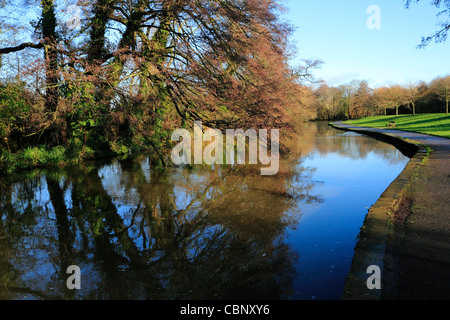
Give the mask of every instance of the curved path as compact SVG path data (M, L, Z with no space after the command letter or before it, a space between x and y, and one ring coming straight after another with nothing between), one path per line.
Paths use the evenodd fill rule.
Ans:
M378 129L353 126L339 122L329 124L338 129L358 132L375 136L390 142L406 143L413 147L416 146L413 157L405 169L380 198L369 212L360 235L360 240L355 250L355 256L347 282L343 299L396 299L400 300L421 299L450 299L450 139L423 134L392 129ZM381 266L382 272L382 290L368 290L366 282L369 276L366 268L372 264ZM431 149L431 153L427 153L426 146Z

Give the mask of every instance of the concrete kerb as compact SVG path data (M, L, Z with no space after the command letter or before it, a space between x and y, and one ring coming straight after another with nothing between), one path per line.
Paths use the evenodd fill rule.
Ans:
M406 155L411 158L405 168L400 174L389 186L374 205L369 210L359 234L351 267L346 281L342 300L377 300L381 299L382 291L377 289L369 290L366 282L371 275L366 272L369 267L374 265L380 267L382 274L383 272L387 238L394 232L392 226L391 218L406 192L413 173L427 158L432 150L429 147L412 140L408 140L392 134L378 132L374 129L357 128L336 123L330 123L330 126L340 130L356 132L367 135L394 145Z

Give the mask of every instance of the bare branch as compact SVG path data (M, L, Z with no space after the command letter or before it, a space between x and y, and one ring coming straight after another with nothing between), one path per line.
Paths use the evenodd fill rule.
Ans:
M23 43L18 46L13 47L9 47L0 49L0 54L6 54L15 52L23 50L27 48L41 49L45 46L41 43L36 44L28 42L27 43Z

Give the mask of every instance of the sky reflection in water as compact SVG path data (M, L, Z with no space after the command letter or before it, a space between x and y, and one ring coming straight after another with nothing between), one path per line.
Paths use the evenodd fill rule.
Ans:
M132 163L115 162L107 165L57 171L36 171L22 176L0 180L0 299L339 299L350 266L357 237L367 211L406 165L408 159L392 146L363 136L341 132L322 124L313 123L305 125L300 136L292 142L292 155L281 163L279 175L272 177L261 177L257 168L208 168L153 170L145 159ZM82 290L73 291L66 288L66 268L72 264L80 266L82 273Z

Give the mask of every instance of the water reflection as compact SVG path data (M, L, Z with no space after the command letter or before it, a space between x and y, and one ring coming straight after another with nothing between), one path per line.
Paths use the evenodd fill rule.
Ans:
M279 175L272 177L260 177L258 168L173 168L163 171L152 169L145 158L132 162L120 162L54 171L36 171L17 177L0 179L0 299L309 299L319 287L317 277L323 282L321 292L328 292L333 288L331 298L339 297L357 234L367 210L355 209L349 216L336 209L336 198L353 204L355 199L344 200L346 195L330 190L334 185L333 171L338 167L341 175L350 175L352 159L358 159L358 165L384 165L384 178L375 182L382 192L408 160L392 146L359 135L345 134L321 124L308 124L302 131L302 135L291 141L291 154L281 162ZM325 277L320 272L330 261L316 245L335 242L336 234L345 246L340 255L333 255L333 261L345 261L338 279ZM66 287L68 265L78 265L82 271L82 289L73 291ZM379 194L365 185L366 181L359 181L359 187L370 192L361 192L364 201L375 201ZM345 230L335 229L327 235L320 232L336 223L336 215ZM311 242L314 237L321 241Z

